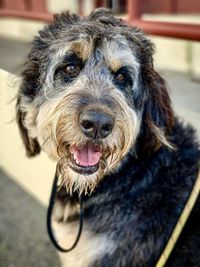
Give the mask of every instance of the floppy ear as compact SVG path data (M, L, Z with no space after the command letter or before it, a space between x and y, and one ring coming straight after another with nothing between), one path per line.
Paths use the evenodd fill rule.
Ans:
M147 98L144 105L142 124L142 131L141 138L140 142L142 142L142 151L147 154L151 154L153 152L157 150L163 145L169 148L173 148L168 139L168 136L171 130L174 123L174 116L173 111L171 107L171 103L166 87L164 79L153 69L153 66L151 66L149 71L149 69L144 70L143 75L143 85L147 94Z
M24 65L25 69L22 73L22 79L18 94L16 106L16 118L21 136L26 149L26 156L31 157L37 155L40 151L40 147L38 143L36 138L31 137L30 130L27 126L27 121L31 125L33 125L34 119L34 110L36 113L36 109L31 110L31 103L39 91L41 86L39 82L39 76L40 78L39 69L39 61L38 57L40 56L40 51L34 48L32 48ZM28 108L24 108L22 104L26 98Z
M18 97L16 108L16 118L19 129L20 134L22 138L26 151L26 155L29 157L31 157L36 155L40 153L40 146L36 138L32 138L28 132L28 130L25 126L25 119L27 114L23 111L20 108L20 100Z

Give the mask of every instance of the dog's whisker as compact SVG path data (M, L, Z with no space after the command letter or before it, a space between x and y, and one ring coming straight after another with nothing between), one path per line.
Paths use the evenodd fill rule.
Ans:
M107 166L107 162L106 159L102 159L101 161L102 165L102 167L104 170Z
M41 145L43 148L47 142L50 141L51 137L49 136L48 136Z

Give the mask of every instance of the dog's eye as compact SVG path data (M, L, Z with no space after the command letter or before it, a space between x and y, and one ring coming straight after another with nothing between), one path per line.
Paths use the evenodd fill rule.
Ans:
M125 81L126 77L123 73L120 73L115 76L115 80L121 82Z
M75 54L70 52L65 57L61 63L60 61L60 63L55 70L54 75L54 80L58 82L60 82L65 85L66 83L68 84L74 81L79 75L84 66L85 63Z
M71 78L73 78L77 77L80 71L80 66L73 64L69 64L63 68L63 72L68 76Z
M123 87L130 86L131 86L132 82L131 78L129 74L129 71L124 67L122 68L115 73L114 72L113 79L114 83L121 88Z

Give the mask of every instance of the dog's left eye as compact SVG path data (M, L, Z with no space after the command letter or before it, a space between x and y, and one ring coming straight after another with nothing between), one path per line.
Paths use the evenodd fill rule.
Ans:
M127 69L123 67L124 68L122 68L115 73L113 75L113 80L115 84L121 88L122 87L131 86L132 82L131 78Z
M126 77L123 73L120 73L116 75L115 78L116 81L121 82L125 81Z

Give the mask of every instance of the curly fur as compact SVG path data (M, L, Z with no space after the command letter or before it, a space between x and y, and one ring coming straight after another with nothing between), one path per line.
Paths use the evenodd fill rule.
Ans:
M28 157L35 156L43 149L50 157L59 162L63 185L58 191L55 209L55 226L59 242L64 245L68 244L66 239L73 240L73 233L78 225L77 194L83 194L84 226L82 238L74 252L61 256L63 266L90 267L134 267L155 266L189 196L198 173L200 153L194 130L181 122L174 115L164 81L154 69L152 56L155 48L150 40L138 29L130 26L110 14L109 10L97 9L85 18L67 13L56 15L52 24L45 27L35 38L26 62L18 97L17 108L17 119ZM105 112L115 117L115 125L111 134L103 140L95 140L101 143L103 153L98 173L86 176L77 174L68 167L70 146L87 143L87 139L79 129L78 120L80 112L91 109ZM168 267L200 267L200 201L199 199L166 265ZM64 57L69 50L83 60L83 67L79 76L72 82L64 82L60 71ZM131 82L128 86L118 86L114 81L114 74L126 65Z

